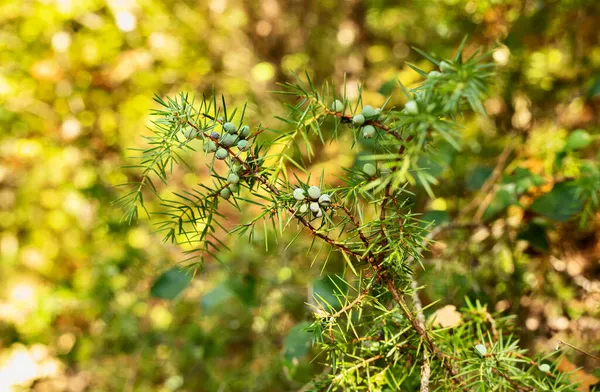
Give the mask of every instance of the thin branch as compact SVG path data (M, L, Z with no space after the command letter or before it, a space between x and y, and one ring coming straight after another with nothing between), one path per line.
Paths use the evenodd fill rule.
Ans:
M491 174L486 180L482 186L479 196L472 199L472 201L462 210L460 215L464 216L470 213L472 210L477 209L473 219L476 222L480 222L487 208L493 199L493 191L494 186L502 174L507 160L513 150L513 145L509 143L505 147L498 159L496 165Z
M558 340L556 348L558 350L560 349L560 345L565 345L576 351L577 351L596 360L600 361L600 357L599 357L574 346L567 342L560 340Z

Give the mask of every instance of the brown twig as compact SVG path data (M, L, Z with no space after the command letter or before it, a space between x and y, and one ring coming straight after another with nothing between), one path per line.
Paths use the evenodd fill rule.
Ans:
M480 222L487 208L493 199L494 195L492 191L496 183L502 174L507 160L513 150L513 146L509 143L505 147L498 159L496 165L491 174L481 187L480 196L474 198L463 210L460 214L463 216L469 213L474 209L477 208L473 221Z
M361 240L365 245L368 249L369 245L369 244L368 240L361 229L360 228L360 223L354 214L343 204L336 204L332 204L333 209L334 208L339 208L343 210L344 212L349 218L357 229L357 231Z
M576 351L577 351L596 360L600 361L600 357L597 356L589 353L581 349L574 346L567 342L560 340L558 340L556 348L556 350L560 350L560 345L565 345Z
M521 385L514 380L513 381L510 377L494 367L492 367L492 371L499 375L508 381L510 385L518 391L534 391L534 389L528 386L525 386Z

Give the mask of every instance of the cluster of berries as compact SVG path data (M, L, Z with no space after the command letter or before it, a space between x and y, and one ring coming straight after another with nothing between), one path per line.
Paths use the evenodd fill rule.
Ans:
M362 110L362 112L357 114L352 117L352 122L355 127L362 127L362 134L364 138L369 139L375 136L376 132L375 127L369 124L364 125L368 121L374 121L378 119L381 113L381 108L374 108L368 105L365 105ZM335 100L331 105L331 109L335 112L342 112L344 108L344 104L339 100Z
M227 186L220 191L220 196L225 199L229 199L229 198L233 192L237 192L239 189L240 174L238 173L242 170L242 165L237 163L232 163L230 167L229 173L227 177Z
M369 178L375 177L378 173L383 176L389 175L392 171L392 169L386 166L384 166L378 169L374 164L370 163L367 163L363 165L362 170L365 175Z
M184 130L184 136L189 139L198 138L204 139L203 151L215 154L216 159L221 160L228 159L230 148L235 145L241 153L250 149L250 143L246 140L250 135L250 128L246 125L240 126L239 131L233 122L225 122L221 125L223 130L222 134L214 131L210 133L210 138L204 138L200 132L193 127L189 127ZM239 173L243 166L231 160L229 167L229 173L227 179L227 186L220 191L220 196L228 200L232 193L238 191L240 178Z
M250 149L250 144L246 139L250 134L250 128L245 125L238 130L233 122L225 122L223 125L223 135L213 131L210 135L211 138L218 141L218 142L211 140L206 140L202 150L208 153L215 153L215 157L220 160L224 160L229 156L229 152L225 147L231 147L235 145L242 152Z
M316 186L310 186L306 192L303 188L298 188L293 191L293 196L295 200L302 203L297 211L298 216L302 216L310 212L314 217L318 218L323 215L323 210L330 206L331 202L331 197L327 194L321 194L320 188Z

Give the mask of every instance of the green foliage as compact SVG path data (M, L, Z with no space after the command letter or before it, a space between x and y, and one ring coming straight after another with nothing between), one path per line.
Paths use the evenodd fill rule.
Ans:
M284 343L284 363L292 373L314 340L321 364L330 370L326 376L317 376L305 386L307 390L373 390L413 388L445 390L539 390L574 391L574 386L564 374L546 367L540 372L534 359L526 357L504 318L494 319L485 306L468 301L461 313L462 322L442 330L425 321L414 273L415 263L422 263L422 252L433 234L411 213L412 202L407 187L418 182L430 195L438 182L423 164L438 160L439 143L461 150L461 128L455 120L469 109L484 115L482 102L493 74L487 55L473 54L463 61L464 40L452 60L439 61L427 54L419 52L441 70L428 73L415 66L410 66L425 79L413 89L399 85L407 101L403 108L388 107L389 97L380 109L363 104L362 94L352 101L346 97L347 85L341 86L342 96L330 84L318 89L309 77L283 84L279 93L290 100L287 117L278 117L290 130L275 130L274 140L261 142L255 133L248 138L250 150L234 152L226 137L238 137L235 122L242 124L246 110L228 109L223 97L221 107L214 96L202 98L197 108L186 94L174 100L155 99L164 109L154 111L157 139L150 139L150 147L141 153L144 180L150 184L155 160L146 160L157 150L168 152L160 157L158 167L182 161L170 142L177 139L179 148L186 148L188 125L203 142L217 144L216 158L224 160L225 166L206 155L213 186L174 192L180 198L170 204L172 219L158 223L160 228L170 227L165 239L174 242L181 236L193 247L189 252L203 262L205 255L219 251L220 242L208 234L225 225L222 205L226 201L239 210L255 206L263 211L230 231L240 236L256 237L259 226L281 235L296 223L298 233L287 243L289 248L303 233L313 237L311 248L317 243L342 256L347 270L342 274L321 278L312 282L313 324L299 323L290 330ZM324 174L316 181L309 174L304 182L286 164L290 163L300 171L308 174L307 164L296 151L304 150L309 158L317 158L315 138L323 144L336 141L349 132L356 148L372 150L363 156L364 166L347 168L341 186L329 187L324 182ZM562 182L533 202L531 211L562 222L581 210L581 202L572 182ZM488 220L504 212L509 205L519 205L518 197L533 187L543 185L542 178L520 168L504 179L483 215ZM520 236L544 249L539 226L533 226ZM143 207L144 197L127 195L130 211ZM448 217L426 216L440 231L454 224L440 224ZM220 303L229 291L220 287L210 295ZM370 147L360 146L363 139L374 139ZM166 183L164 168L154 173ZM232 184L240 187L235 194L228 191ZM181 287L177 281L172 293L176 295ZM413 296L412 309L404 297ZM167 285L161 277L155 286ZM213 135L214 129L222 129L221 135ZM265 249L270 245L265 234Z
M409 89L419 87L425 78L407 64L411 63L432 78L446 77L440 69L420 56L412 47L426 48L438 59L452 59L465 34L471 37L463 49L467 59L477 47L491 47L497 68L488 97L482 100L488 117L460 113L452 120L461 126L453 137L461 151L440 136L417 155L397 189L404 189L402 213L412 217L407 230L435 240L409 265L418 284L428 330L437 336L444 327L432 323L450 303L463 312L467 297L486 303L493 316L516 315L501 331L515 336L535 361L528 369L557 374L581 367L568 376L584 392L599 378L596 359L564 345L554 354L557 338L598 356L595 289L598 281L598 101L600 62L597 29L599 2L591 0L543 2L468 0L326 2L261 1L113 1L95 0L27 2L0 0L0 127L0 390L65 391L219 391L328 389L332 372L317 344L296 361L284 362L284 340L296 323L304 327L326 306L314 298L313 282L327 276L348 281L344 294L335 291L328 301L340 309L361 295L372 272L365 263L355 264L307 232L297 233L297 220L260 220L241 237L227 233L264 212L253 192L263 193L261 185L249 190L242 184L229 184L217 195L219 213L205 238L217 245L206 252L184 236L195 231L184 217L182 235L176 225L154 226L188 211L179 209L187 191L199 190L206 195L242 166L225 167L230 154L216 164L221 181L204 165L214 157L216 142L204 143L192 127L184 127L172 149L182 159L165 168L167 185L152 171L152 185L145 178L127 148L150 146L144 136L154 137L151 110L160 108L152 94L180 100L179 92L217 91L226 97L228 109L247 104L245 124L233 118L240 140L231 145L235 155L251 134L256 135L266 168L279 167L278 186L318 185L332 196L323 217L309 221L319 227L322 218L344 219L339 206L346 187L362 201L364 183L389 176L394 165L380 164L382 132L376 126L369 140L351 131L346 119L332 139L334 119L329 116L321 126L325 145L316 134L273 119L272 114L289 119L277 100L296 106L295 98L270 95L277 83L294 82L293 73L309 72L316 86L331 77L335 96L321 101L329 110L336 99L344 104L342 115L362 115L359 98L384 120L387 111L401 111L409 100L399 91L398 80ZM572 184L583 209L562 223L531 210L532 203L565 181ZM172 301L150 296L150 289L160 276L177 264L194 280ZM112 201L141 185L145 210L135 209L140 222L130 226L121 216L133 204L114 206ZM506 184L514 184L516 200L489 219L484 214L493 195ZM353 206L364 229L375 236L376 206ZM403 390L417 390L421 353L409 352L412 373L403 379ZM335 239L342 230L362 243L355 225L350 221L326 234ZM386 362L376 360L358 369L368 377L372 365L385 370ZM383 288L372 295L391 308L390 294ZM364 164L377 166L375 179L365 178ZM371 202L380 203L381 189L374 187ZM358 307L351 311L353 325L358 323ZM174 227L174 239L159 241ZM479 339L465 350L472 354ZM487 168L476 180L476 168ZM353 367L357 358L344 358Z
M191 280L192 276L188 273L178 268L172 268L160 275L156 281L152 286L149 293L154 297L170 300L172 300L178 296L187 286Z

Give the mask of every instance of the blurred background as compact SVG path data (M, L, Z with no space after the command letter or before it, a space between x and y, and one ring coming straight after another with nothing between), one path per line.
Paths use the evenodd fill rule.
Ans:
M435 173L440 181L435 200L417 192L419 211L437 217L452 217L475 196L509 141L515 141L508 163L550 179L558 174L578 176L576 161L562 173L553 173L552 164L575 129L597 135L600 117L600 3L596 0L422 0L418 1L376 0L163 0L0 0L0 391L297 391L321 366L313 361L302 329L310 318L311 293L328 294L330 282L321 275L322 255L305 253L308 242L297 242L286 250L284 240L266 247L243 242L221 256L223 263L209 261L181 295L171 301L151 296L150 290L159 275L182 260L181 248L162 243L148 220L129 226L120 221L124 212L110 204L123 193L115 185L135 179L138 173L120 168L130 162L128 148L141 146L141 135L147 132L153 94L200 93L213 87L234 105L249 101L249 120L274 127L281 126L271 115L286 113L271 93L277 82L291 81L291 71L308 72L318 84L330 77L339 84L346 73L349 84L364 81L366 102L378 107L392 91L397 78L408 86L420 80L405 62L431 68L411 47L418 47L441 57L449 57L466 34L471 48L491 49L498 68L497 84L485 104L489 119L465 119L466 153L446 153L448 167ZM441 304L463 305L465 296L478 299L504 315L515 315L516 333L533 352L552 351L559 338L596 353L600 346L599 300L600 296L600 217L593 214L583 226L576 222L536 226L518 241L513 234L531 221L527 207L506 206L486 216L494 229L474 234L458 244L438 242L420 276L426 302L443 297ZM564 360L563 369L582 367L575 375L585 386L598 382L597 362L573 351ZM191 157L192 170L176 170L172 186L194 186L207 174L201 157ZM329 145L313 168L334 178L344 146ZM597 147L583 155L598 160ZM231 211L233 224L244 218ZM519 201L526 206L531 195L525 194ZM335 262L323 274L335 273ZM531 192L549 192L541 186ZM403 103L397 93L393 102Z

